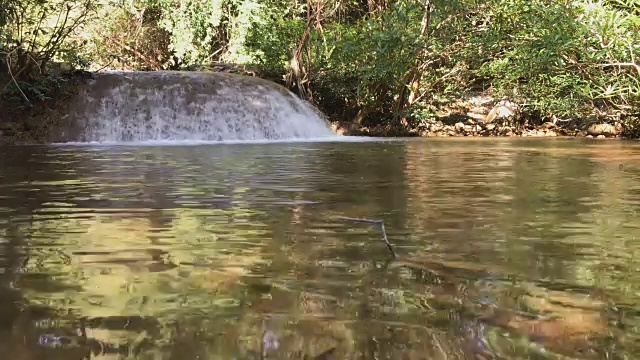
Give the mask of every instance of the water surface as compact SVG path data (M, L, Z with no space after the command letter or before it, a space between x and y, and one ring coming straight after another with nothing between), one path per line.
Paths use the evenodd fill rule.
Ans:
M0 352L10 359L260 359L262 354L274 359L628 359L640 357L640 216L640 146L635 142L519 139L480 140L432 139L399 141L238 144L187 146L36 146L1 148L0 161ZM393 261L382 240L380 226L346 220L340 217L381 219L399 257Z

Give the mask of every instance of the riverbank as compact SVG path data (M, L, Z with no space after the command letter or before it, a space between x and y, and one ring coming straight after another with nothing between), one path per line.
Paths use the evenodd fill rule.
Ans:
M30 89L22 89L26 98L14 96L8 100L0 98L0 144L42 144L51 142L56 140L56 135L68 125L65 121L71 111L69 107L70 101L80 90L87 80L93 76L91 72L80 70L67 70L69 71L52 72L35 84L31 84ZM0 83L6 83L7 78L0 75Z
M486 94L475 94L452 103L429 110L435 115L420 121L398 122L391 124L375 124L375 119L368 119L369 126L360 124L352 120L340 121L329 119L333 131L338 134L348 136L394 137L575 137L598 138L636 138L633 131L629 131L619 122L608 123L596 118L570 121L560 120L541 122L535 119L528 119L522 115L521 106L506 99L497 100ZM56 141L64 141L58 137L67 125L65 121L69 114L68 102L87 80L92 77L92 73L81 71L73 71L56 75L63 80L46 98L18 106L14 104L0 101L0 144L39 144ZM251 69L227 66L210 69L196 69L201 71L226 72L256 77L262 77Z
M585 119L542 121L528 118L521 113L521 107L505 99L497 101L485 94L479 94L433 110L434 116L428 119L412 124L380 124L372 126L363 126L351 121L335 122L331 125L336 133L344 135L383 137L535 137L567 137L604 138L635 138L636 131L625 127L622 123L614 121L608 122L596 117Z
M527 125L517 126L501 123L486 123L470 119L453 123L440 120L434 120L415 128L410 128L387 125L379 125L371 127L362 126L352 123L332 123L332 127L335 132L342 135L351 136L396 137L520 137L572 137L621 139L629 137L623 135L620 126L606 123L600 123L589 126L582 126L558 124L547 122L540 125Z

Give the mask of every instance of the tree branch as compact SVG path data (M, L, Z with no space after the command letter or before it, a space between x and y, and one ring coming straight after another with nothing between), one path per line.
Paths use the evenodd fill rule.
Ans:
M27 102L27 103L31 103L29 99L20 87L11 69L12 66L11 61L11 54L21 48L22 47L16 47L16 49L6 54L6 61L9 74L11 77L17 88L23 97Z
M381 226L382 235L383 235L382 239L391 253L393 258L397 258L397 255L394 249L388 239L385 227L383 220L379 219L374 219L356 218L340 216L337 218L344 220L356 222L362 222L372 224L376 224Z
M599 64L596 66L603 67L634 67L638 72L640 75L640 65L637 64L633 62L621 62L619 63L615 63Z

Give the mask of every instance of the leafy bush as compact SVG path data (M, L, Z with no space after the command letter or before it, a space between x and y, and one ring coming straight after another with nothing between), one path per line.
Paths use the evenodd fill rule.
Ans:
M0 55L3 59L0 68L3 75L1 80L10 81L2 87L3 97L15 100L15 95L19 94L23 102L28 103L35 99L43 99L48 97L48 92L52 90L56 81L52 81L53 75L49 73L51 62L64 59L76 61L76 66L83 60L77 56L79 46L83 46L83 41L75 36L82 26L91 20L96 11L96 2L92 0L51 0L45 1L23 0L2 0L0 14Z

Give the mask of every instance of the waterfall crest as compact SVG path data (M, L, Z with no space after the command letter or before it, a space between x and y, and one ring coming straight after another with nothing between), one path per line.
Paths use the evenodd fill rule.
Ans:
M205 72L163 72L114 72L98 73L80 92L72 102L69 114L73 135L64 133L63 137L71 141L107 143L157 141L235 141L312 139L337 137L316 109L280 85L263 79L236 74Z

